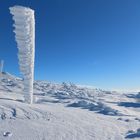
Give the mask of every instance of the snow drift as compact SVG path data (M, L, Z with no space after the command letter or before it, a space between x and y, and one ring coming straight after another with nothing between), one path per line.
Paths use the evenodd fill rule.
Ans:
M23 84L24 80L8 73L2 72L1 82L0 87L0 120L1 124L0 131L0 140L10 139L11 140L28 140L26 139L35 140L120 140L131 139L140 140L140 107L135 106L140 102L137 101L139 93L122 93L107 91L100 89L94 89L83 87L78 86L73 84L64 83L60 84L43 81L34 81L34 97L36 98L36 102L32 105L24 103L24 99L23 95L21 91L24 89Z

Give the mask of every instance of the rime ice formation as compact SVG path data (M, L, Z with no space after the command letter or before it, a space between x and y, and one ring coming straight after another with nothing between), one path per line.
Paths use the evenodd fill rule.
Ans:
M21 6L13 6L15 7L10 7L10 12L13 16L13 19L15 23L14 25L15 29L14 31L18 49L18 56L20 68L20 70L23 75L24 79L24 91L25 101L28 103L32 103L33 101L33 90L34 72L34 66L35 48L35 23L34 14L34 10Z

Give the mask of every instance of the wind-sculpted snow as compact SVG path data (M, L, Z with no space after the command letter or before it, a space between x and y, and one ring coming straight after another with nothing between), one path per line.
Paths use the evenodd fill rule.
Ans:
M34 95L35 103L39 104L52 103L62 103L66 104L67 107L79 107L83 109L87 109L91 111L92 111L106 115L114 115L118 116L123 114L116 108L114 108L106 104L105 100L104 102L104 97L107 96L112 96L119 93L115 93L107 91L106 91L99 89L91 89L84 87L76 86L75 84L69 83L56 84L47 82L45 81L35 81L34 84ZM2 75L4 78L2 80L3 90L11 92L17 92L20 94L23 88L22 85L22 79L14 78L13 76L6 73ZM22 101L23 103L23 98L21 97L20 99L16 98L15 100L18 101ZM120 101L116 102L120 105Z
M140 140L140 129L139 127L136 131L136 132L132 130L130 130L127 132L127 136L124 138L132 139L139 138Z
M15 29L14 31L18 49L18 56L20 68L20 70L24 77L24 93L25 101L29 103L32 103L33 101L33 90L34 72L34 63L35 45L35 25L34 12L32 9L20 6L15 6L10 8L10 12L13 16L13 19L15 23L14 25Z
M122 93L107 91L99 89L94 89L80 86L70 83L66 83L58 84L45 81L34 81L34 96L35 100L34 104L28 104L24 103L24 98L22 92L23 88L23 79L14 76L8 73L2 73L2 77L0 87L0 125L1 123L0 132L0 140L6 139L6 137L10 137L11 140L28 140L26 139L35 140L100 140L120 140L131 139L140 140L140 106L138 106L137 98L139 98L139 93Z
M134 99L138 102L140 103L140 92L137 93L127 94L126 93L126 97Z
M94 111L98 113L100 113L106 115L116 116L120 116L123 115L116 110L111 108L112 107L107 106L104 104L100 102L91 102L83 100L81 101L80 101L73 103L67 106L70 107L80 107L84 109L89 109L90 111Z
M29 119L36 120L40 119L38 120L44 119L42 120L47 120L54 117L51 113L52 112L47 112L36 107L31 107L25 104L19 102L18 104L13 102L12 99L10 102L10 99L8 105L6 102L2 102L0 105L0 120L13 119L17 119L15 118L22 119Z
M75 98L80 99L87 99L99 96L104 96L105 93L106 95L106 91L99 89L91 89L84 87L74 85L76 84L68 83L64 83L64 82L61 84L56 84L43 81L35 81L34 85L34 89L41 92L42 93L49 94L53 96L54 97L55 97L60 100L67 99L71 99Z

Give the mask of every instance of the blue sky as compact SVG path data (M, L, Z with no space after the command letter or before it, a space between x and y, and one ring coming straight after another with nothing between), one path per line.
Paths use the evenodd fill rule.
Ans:
M35 10L36 24L36 50L35 73L35 79L40 79L55 82L61 82L63 81L77 83L75 84L91 85L107 89L119 89L123 90L140 89L140 7L140 0L41 0L37 1L33 0L2 0L0 6L0 24L1 22L0 31L0 59L5 59L5 71L9 72L16 75L20 75L17 57L17 49L12 26L13 22L8 8L11 6L18 5L27 6Z

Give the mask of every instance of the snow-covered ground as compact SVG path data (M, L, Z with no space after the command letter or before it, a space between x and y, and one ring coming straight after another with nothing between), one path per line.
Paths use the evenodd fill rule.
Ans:
M23 88L22 84L23 80L7 73L3 73L1 80L0 87L0 140L66 140L120 140L129 139L140 140L140 93L121 93L106 91L99 89L94 89L83 87L77 86L73 84L65 84L67 83L57 84L51 83L44 81L35 81L34 86L34 104L31 105L24 103L23 93L22 92Z

